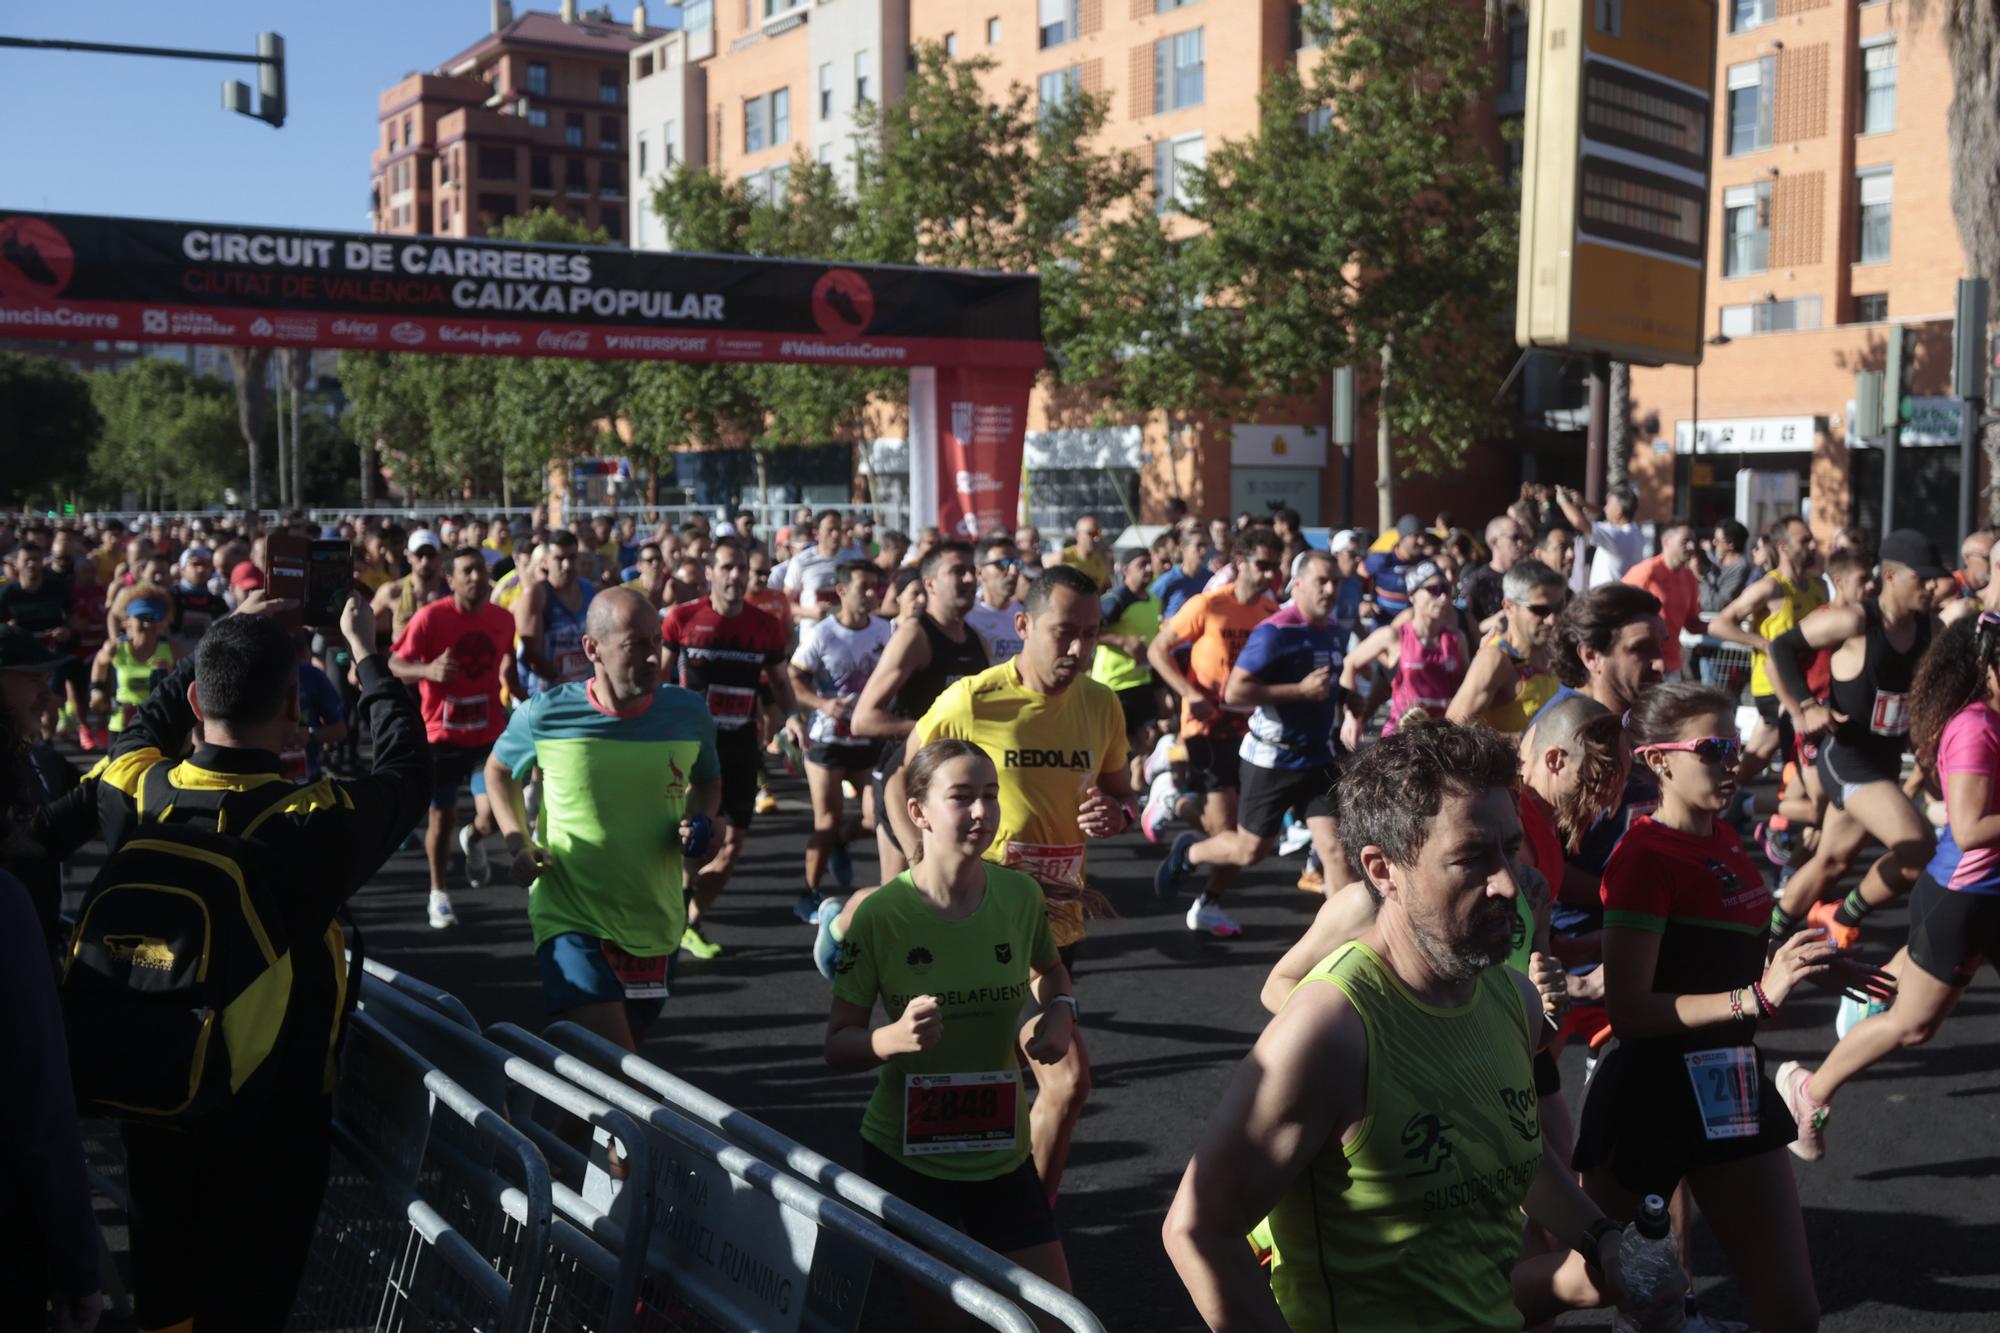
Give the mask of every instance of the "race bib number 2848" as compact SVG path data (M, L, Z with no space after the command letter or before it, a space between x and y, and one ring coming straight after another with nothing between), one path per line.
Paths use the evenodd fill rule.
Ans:
M1012 1070L969 1073L915 1074L906 1075L903 1151L905 1155L975 1152L1014 1148L1017 1140L1018 1075Z

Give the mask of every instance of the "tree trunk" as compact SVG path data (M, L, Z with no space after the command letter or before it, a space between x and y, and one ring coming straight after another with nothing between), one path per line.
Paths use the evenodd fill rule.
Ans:
M303 510L307 504L304 488L304 476L302 426L302 395L309 382L311 369L311 353L309 349L295 348L280 352L283 379L290 389L291 494L293 506Z
M1393 338L1393 334L1382 349L1380 387L1378 396L1377 451L1378 530L1386 532L1395 522L1393 490L1392 453L1388 408L1391 385Z
M372 506L374 497L375 468L374 463L376 448L376 442L372 437L358 441L360 503L364 508Z
M1971 276L1981 276L2000 290L2000 214L1992 204L2000 190L2000 12L1992 4L1961 0L1920 0L1910 7L1913 21L1939 21L1952 65L1954 95L1948 111L1948 145L1952 182L1951 205ZM1989 484L1988 501L1989 521L2000 523L2000 433L1991 428L1983 432Z
M1628 485L1632 438L1631 421L1631 368L1628 362L1612 361L1609 382L1610 403L1609 408L1606 471L1607 489Z
M232 347L227 351L234 376L240 430L245 444L247 459L245 511L254 515L261 507L262 493L261 439L268 405L268 389L266 375L271 353L269 348L251 347Z
M281 374L279 382L277 410L275 414L276 434L277 492L278 506L282 511L291 509L290 486L291 473L288 463L289 454L287 444L287 418L283 409L284 403L283 380Z

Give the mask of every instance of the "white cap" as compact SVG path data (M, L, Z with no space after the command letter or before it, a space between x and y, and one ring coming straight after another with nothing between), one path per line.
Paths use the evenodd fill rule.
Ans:
M196 542L184 550L181 557L182 565L197 559L210 560L214 559L209 548Z
M1330 540L1329 547L1330 552L1337 554L1348 550L1360 544L1361 540L1358 530L1354 529L1340 530L1333 534Z
M442 553L443 545L437 533L429 529L419 529L410 534L406 544L406 553L413 555L421 548L427 546Z

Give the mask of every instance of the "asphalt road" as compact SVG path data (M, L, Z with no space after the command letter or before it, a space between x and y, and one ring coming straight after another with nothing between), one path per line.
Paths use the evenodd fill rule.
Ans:
M1153 901L1149 881L1157 853L1135 834L1093 848L1092 874L1123 915L1094 925L1079 962L1077 984L1093 1060L1095 1091L1080 1129L1058 1212L1078 1293L1112 1329L1188 1329L1201 1327L1159 1244L1158 1225L1205 1119L1266 1017L1255 999L1265 973L1304 927L1320 899L1294 890L1298 859L1277 861L1246 875L1230 901L1246 935L1221 942L1187 932L1178 907ZM2000 1197L1990 1187L2000 1167L2000 989L1985 971L1932 1047L1893 1056L1842 1095L1824 1162L1795 1164L1827 1331L1988 1330L2000 1327ZM806 825L803 783L779 781L782 811L759 819L742 866L714 912L712 937L726 952L711 963L683 957L677 991L644 1054L804 1143L852 1166L858 1159L858 1124L873 1077L831 1072L820 1057L829 990L809 961L810 931L791 916ZM462 927L432 932L425 923L421 850L401 852L353 904L373 956L458 994L484 1022L510 1020L535 1029L544 1020L522 893L509 885L453 892ZM1832 1045L1833 1000L1814 992L1761 1040L1773 1059L1816 1058ZM1745 1319L1734 1283L1705 1231L1695 1238L1698 1289L1711 1313ZM892 1282L877 1280L864 1328L907 1328L907 1314ZM1869 954L1886 958L1905 938L1904 912L1885 910L1865 930ZM1581 1057L1572 1051L1564 1065L1573 1110L1580 1103ZM874 858L856 844L858 882L871 882ZM1562 1327L1607 1327L1602 1315L1570 1317Z

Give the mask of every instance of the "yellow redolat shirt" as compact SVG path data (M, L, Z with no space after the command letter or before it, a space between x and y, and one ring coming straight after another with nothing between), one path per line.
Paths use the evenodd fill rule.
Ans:
M948 686L917 724L907 751L911 757L925 744L939 738L963 739L979 746L997 766L1000 791L1000 822L985 858L1035 876L1053 896L1056 886L1083 887L1087 852L1077 813L1086 791L1105 773L1122 769L1128 757L1122 712L1112 691L1081 675L1061 694L1034 693L1023 684L1014 659ZM1049 921L1058 948L1073 944L1085 935L1081 904L1050 897Z

